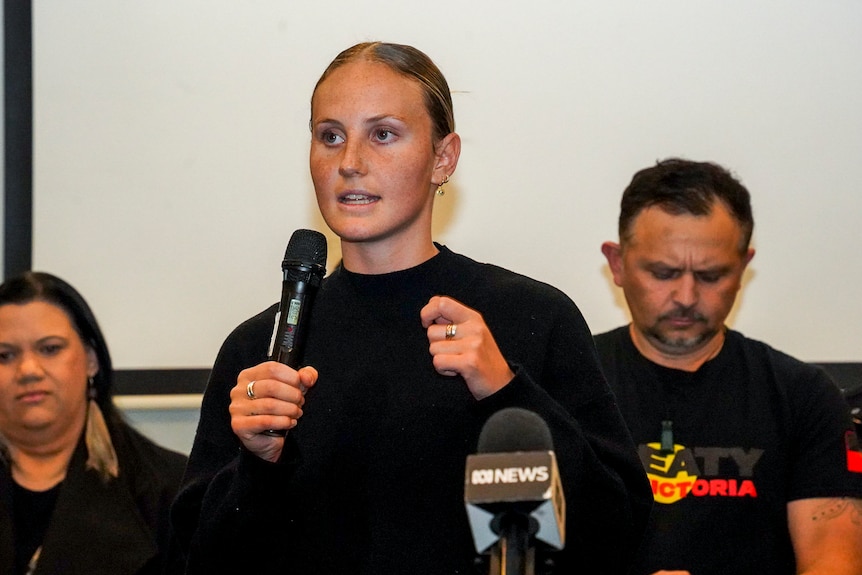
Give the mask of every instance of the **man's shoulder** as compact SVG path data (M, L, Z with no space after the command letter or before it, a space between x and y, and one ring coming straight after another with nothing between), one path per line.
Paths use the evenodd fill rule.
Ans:
M594 334L594 340L597 342L614 342L622 340L628 332L628 325L623 325L601 333Z
M630 363L637 360L632 353L633 344L631 343L628 326L622 326L594 335L593 338L597 353L606 379L612 388L616 388L624 364Z
M616 350L620 350L622 346L629 339L628 326L624 325L612 329L608 331L593 335L594 342L598 351L601 356L608 356L614 354Z
M745 354L754 360L759 359L783 369L817 372L822 371L815 365L804 361L774 347L764 341L749 337L736 330L728 330L726 336L726 345L732 349Z
M823 368L815 364L801 360L760 340L748 337L737 331L728 330L726 346L730 349L730 361L745 364L748 372L760 374L760 377L767 377L777 382L786 389L796 389L801 391L837 387L835 383Z

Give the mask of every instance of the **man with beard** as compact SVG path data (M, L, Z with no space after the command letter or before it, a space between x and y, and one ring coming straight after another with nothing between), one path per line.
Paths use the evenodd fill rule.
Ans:
M742 275L755 253L750 246L753 219L748 190L724 168L713 163L668 159L636 173L622 197L618 241L602 244L615 284L623 289L632 323L595 337L605 373L634 438L655 496L650 525L633 574L816 573L862 573L862 458L845 399L824 372L726 327L725 322L740 288Z

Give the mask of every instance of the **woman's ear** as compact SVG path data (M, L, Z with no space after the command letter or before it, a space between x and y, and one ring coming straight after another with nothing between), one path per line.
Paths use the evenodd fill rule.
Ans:
M460 137L457 133L452 132L439 141L435 146L436 164L432 176L432 181L438 183L442 181L453 174L457 166L461 148L461 142Z
M91 346L86 346L87 362L87 374L89 378L94 377L99 371L99 365L97 356L95 351Z

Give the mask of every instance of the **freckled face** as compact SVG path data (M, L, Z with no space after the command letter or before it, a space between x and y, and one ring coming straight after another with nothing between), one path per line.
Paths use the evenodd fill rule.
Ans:
M708 216L672 215L657 207L647 208L634 219L630 236L622 249L620 263L614 273L615 282L622 287L631 313L634 327L654 349L665 355L685 356L702 348L718 334L730 312L741 284L741 276L754 251L740 252L743 232L725 207L718 202Z
M384 64L360 60L341 66L319 85L312 99L310 169L320 210L328 226L346 243L355 243L394 246L401 242L431 242L431 220L434 186L432 178L436 161L431 118L427 111L421 87L416 81L396 73Z
M51 438L80 433L86 416L87 379L98 371L95 353L84 345L64 310L50 303L35 301L23 305L11 304L0 306L0 431L11 441L26 441L27 434L33 432L48 433Z

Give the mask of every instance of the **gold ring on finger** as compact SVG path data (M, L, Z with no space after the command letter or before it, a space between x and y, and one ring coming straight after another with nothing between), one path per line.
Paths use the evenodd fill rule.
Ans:
M449 340L455 337L457 330L457 324L451 323L446 326L445 339Z

